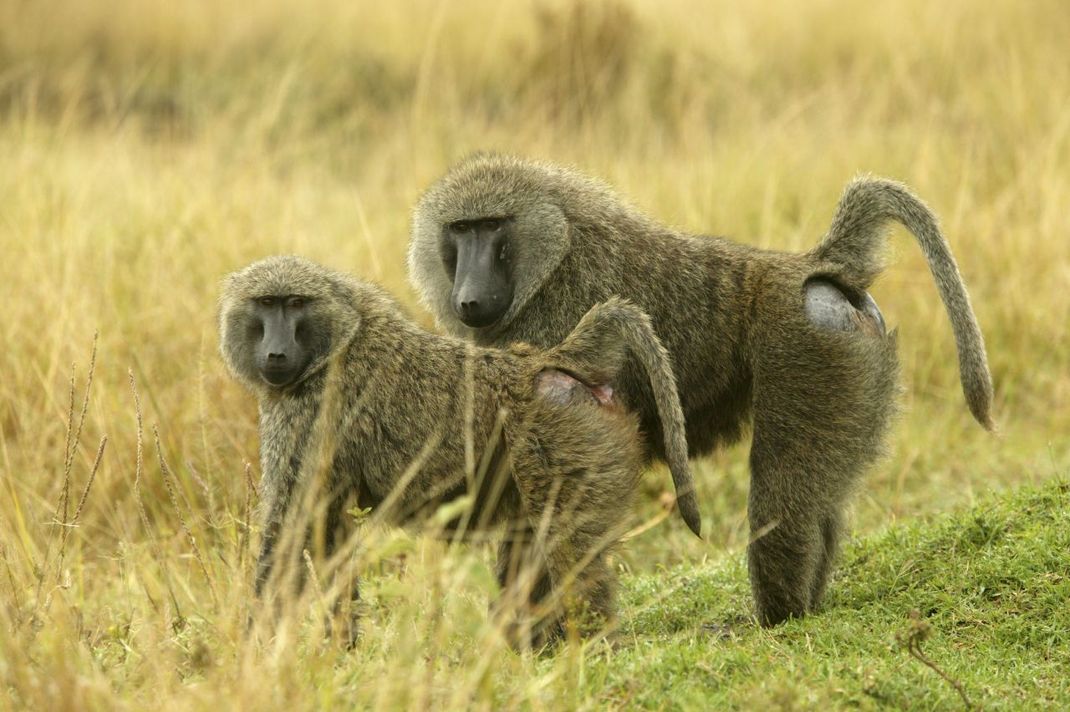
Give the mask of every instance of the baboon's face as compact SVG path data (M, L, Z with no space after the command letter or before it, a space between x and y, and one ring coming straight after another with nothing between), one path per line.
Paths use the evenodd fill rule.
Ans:
M307 296L292 294L264 294L252 298L246 316L246 335L255 372L265 383L274 388L283 388L297 382L326 347L324 330L318 327L316 300Z
M513 240L514 222L510 217L489 217L452 222L443 229L441 251L444 266L452 281L451 305L457 317L468 327L479 328L491 326L505 314L511 305L514 293L513 270Z

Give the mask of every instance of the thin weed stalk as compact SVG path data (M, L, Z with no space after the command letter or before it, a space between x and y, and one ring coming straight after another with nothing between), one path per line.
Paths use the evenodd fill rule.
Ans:
M80 497L73 516L69 522L65 524L61 538L60 548L57 561L60 566L64 558L66 546L70 531L77 526L96 475L100 466L108 439L107 435L103 435L100 441L94 461L90 471L88 479Z
M72 363L72 374L70 380L62 478L60 495L53 518L53 528L46 540L44 556L37 573L37 584L35 592L34 608L31 619L35 621L41 608L43 588L51 567L52 549L56 536L56 527L60 528L59 538L64 545L67 537L66 530L69 508L70 479L74 458L88 411L94 374L97 349L98 332L94 332L92 347L85 388L79 415L75 426L74 411L75 380L74 371L75 367ZM98 454L98 460L102 452L103 444ZM99 465L99 460L93 471Z
M76 365L72 363L69 384L68 410L66 421L64 455L63 461L64 465L64 476L61 486L60 498L56 511L56 517L61 523L66 521L67 509L67 500L69 496L69 470L66 465L70 458L71 446L71 439L73 435L75 390L76 386L75 377L75 371Z
M62 510L61 522L66 524L68 508L70 476L74 457L87 414L93 381L99 331L94 333L85 389L83 397L77 424L72 437L71 430L73 412L74 390L74 377L72 372L68 417L67 436L65 447L64 473L61 498Z
M182 512L175 489L174 477L163 455L158 428L154 424L153 429L155 445L162 476L170 499L178 517L181 526L189 542L195 558L206 580L210 592L214 602L218 603L218 596L212 579L190 526Z
M143 442L144 438L143 419L140 398L132 368L128 370L128 376L134 403L136 422L136 461L134 485L134 497L141 522L155 557L160 566L166 588L177 617L182 620L181 608L175 595L166 561L147 514L142 496L141 489L143 470ZM157 604L142 581L145 592L154 609L158 610Z
M932 670L953 688L961 698L966 710L978 709L971 701L966 692L964 685L943 670L923 653L921 647L923 641L929 638L932 629L928 623L922 619L920 612L916 609L911 611L909 616L910 622L907 630L897 634L899 644L914 658Z
M8 556L6 545L0 542L0 560L3 561L11 594L11 608L13 612L11 621L16 628L20 622L20 612L22 607L14 574Z
M238 555L238 566L243 578L248 574L247 567L248 557L247 553L251 538L251 522L253 503L253 498L256 492L255 484L253 483L251 471L252 467L251 463L246 462L244 468L245 491L243 504L242 519L240 523L238 544L239 548Z

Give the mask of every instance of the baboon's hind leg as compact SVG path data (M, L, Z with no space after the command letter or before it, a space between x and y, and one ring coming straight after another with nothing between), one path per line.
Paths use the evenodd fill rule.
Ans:
M843 508L854 484L880 452L878 437L884 427L872 427L861 433L852 433L853 428L840 421L840 429L804 427L805 419L819 416L809 408L802 408L800 428L788 428L773 414L757 412L762 406L756 404L755 432L750 461L752 474L749 502L749 517L752 540L748 548L748 567L759 620L762 625L775 625L790 617L800 617L814 610L822 598L839 544ZM864 441L871 441L869 448L860 447Z
M871 300L842 298L841 306L827 283L820 282L807 289L807 306L785 319L778 330L759 343L754 384L754 435L750 461L752 473L749 513L752 540L748 548L749 571L760 624L771 625L812 612L821 601L838 547L844 505L863 472L878 458L892 413L897 371L894 334L886 335ZM842 307L850 320L838 320L834 309ZM814 301L823 302L832 309L814 309Z
M801 469L794 475L788 475L783 463L773 466L755 452L762 448L756 440L751 459L752 477L749 504L749 519L752 540L748 547L748 569L759 621L763 625L774 625L790 617L802 616L810 610L812 594L821 564L819 516L806 511L806 504L793 505L792 500L796 497L783 482L784 477L802 477Z
M593 536L590 528L576 523L583 513L557 506L547 526L529 528L525 534L507 539L500 545L496 569L502 593L495 607L497 615L501 616L510 642L517 648L536 648L560 638L571 625L583 636L601 629L615 617L616 578L606 559L605 551L620 533L605 531Z
M536 633L535 644L552 641L571 627L582 635L598 632L615 618L616 578L606 558L608 550L618 541L625 528L630 502L640 476L640 451L634 417L597 406L582 405L550 410L539 414L570 426L559 430L561 442L541 443L534 437L514 453L515 472L524 474L516 481L530 537L520 551L520 558L535 563L537 574L532 592L530 627ZM515 543L509 556L499 558L499 570L519 554ZM563 444L577 433L583 433L583 443Z
M842 526L843 513L835 509L828 512L820 521L822 545L818 552L818 560L811 586L809 606L811 610L819 606L822 601L832 567L838 553Z
M552 614L558 621L555 630L560 633L569 628L584 636L601 632L616 619L616 576L607 558L608 552L619 540L626 528L629 504L640 475L638 441L633 428L634 420L622 420L620 427L607 430L617 444L617 449L603 451L597 447L578 458L574 469L560 471L549 497L541 500L534 498L525 502L533 527L543 535L536 543L544 554L553 587Z
M536 533L526 528L511 530L499 546L496 564L496 575L501 590L498 600L492 603L492 613L503 625L506 637L513 646L519 649L527 649L541 646L546 640L553 637L556 632L544 630L545 626L540 624L538 611L546 605L553 587L546 563L532 545Z

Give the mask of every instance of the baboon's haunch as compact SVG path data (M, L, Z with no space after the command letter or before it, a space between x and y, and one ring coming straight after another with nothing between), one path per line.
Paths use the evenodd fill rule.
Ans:
M261 594L280 568L283 535L298 529L298 549L314 545L330 556L347 496L354 495L360 507L388 507L387 518L400 524L435 510L440 504L467 495L472 503L453 530L505 528L497 569L505 594L522 596L520 631L533 629L536 642L556 635L570 600L603 620L613 615L615 579L605 560L605 552L619 537L642 465L637 418L620 406L612 388L629 353L643 363L668 427L666 434L682 502L694 503L680 408L669 362L644 313L618 298L592 308L560 344L545 351L522 345L498 351L425 332L408 320L382 290L293 256L262 260L226 278L221 304L221 349L229 369L259 397L265 523L256 586ZM326 513L312 524L293 515L310 480L319 482ZM518 595L520 563L535 571L530 584ZM686 511L697 528L698 512Z
M481 154L460 163L426 192L415 209L409 255L410 277L440 321L448 330L486 346L521 341L547 347L565 336L591 306L616 295L626 298L648 313L673 362L692 455L738 440L748 420L752 425L749 567L760 621L768 625L812 611L820 602L837 545L845 499L862 471L877 458L894 409L897 374L895 335L886 333L882 315L866 291L881 268L879 258L886 222L899 221L915 235L927 258L956 336L963 389L972 414L990 429L992 390L982 337L956 264L931 212L901 184L879 179L859 179L847 187L829 232L818 246L804 255L765 251L724 240L677 233L638 212L603 184L563 167ZM662 457L659 416L648 387L631 363L617 385L624 404L639 411L650 454Z

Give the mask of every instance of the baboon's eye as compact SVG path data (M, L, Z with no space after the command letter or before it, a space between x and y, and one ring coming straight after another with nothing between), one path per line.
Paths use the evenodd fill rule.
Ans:
M265 307L273 307L276 303L276 298L267 296L269 297L262 297L257 300L259 304Z
M291 308L298 309L305 307L305 299L302 297L292 297L287 301L287 306Z
M502 221L499 219L488 219L484 221L484 225L485 229L492 232L497 230L501 227Z
M453 223L449 226L450 230L455 233L460 233L462 234L468 232L471 228L471 224L466 221L458 221Z

